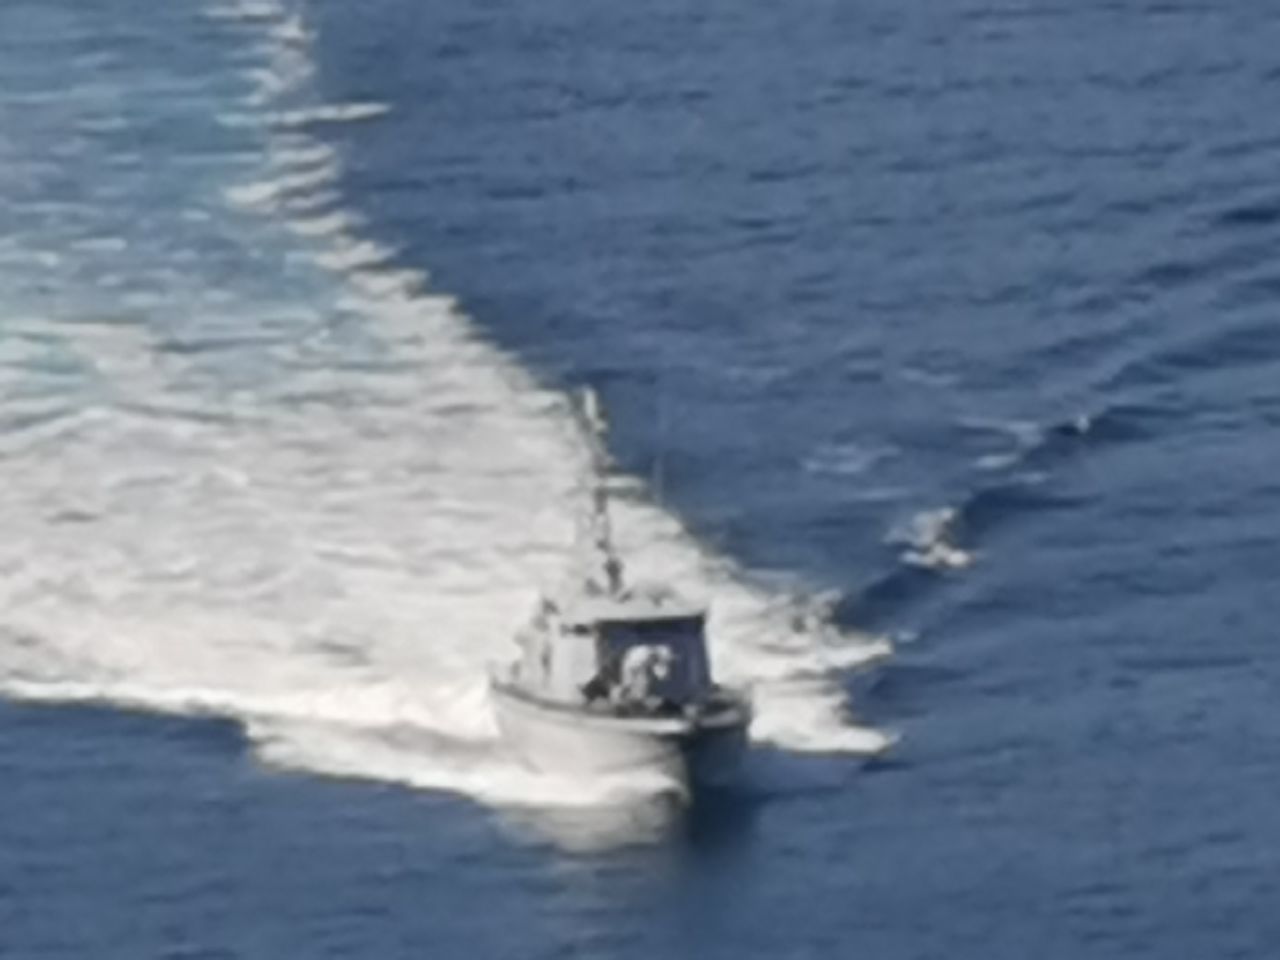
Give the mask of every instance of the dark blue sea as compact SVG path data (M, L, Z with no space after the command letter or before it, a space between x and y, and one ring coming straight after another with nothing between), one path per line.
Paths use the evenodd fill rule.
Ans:
M1270 0L1142 2L1028 0L582 3L566 0L4 0L0 5L0 957L4 960L319 960L323 958L875 958L1274 958L1280 949L1280 6ZM508 756L493 727L484 674L567 560L586 451L567 398L584 384L596 387L611 418L610 453L633 482L614 519L633 570L691 585L712 600L712 658L725 680L752 688L758 711L745 781L736 792L685 802L643 775L594 781L536 775Z

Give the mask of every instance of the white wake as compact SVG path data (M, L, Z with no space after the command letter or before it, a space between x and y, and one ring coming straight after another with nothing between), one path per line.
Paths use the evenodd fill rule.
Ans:
M0 395L6 415L0 434L0 689L11 696L50 700L100 700L166 711L238 718L265 759L297 768L456 790L503 804L594 803L655 785L642 778L572 784L530 774L506 757L495 734L484 682L486 664L510 656L512 633L528 614L540 586L558 580L566 561L585 450L566 402L485 341L448 298L423 292L428 281L371 238L340 196L341 157L322 140L326 123L377 121L385 105L311 103L309 28L286 2L255 1L217 9L217 21L251 45L241 64L248 89L224 111L225 128L261 146L257 159L226 161L216 200L183 220L241 245L234 262L279 262L279 287L224 269L202 273L202 257L180 249L143 273L123 214L119 236L53 237L48 246L74 253L48 269L92 271L98 303L89 307L26 308L0 328ZM643 502L625 502L617 516L618 537L637 575L696 582L712 599L711 654L722 678L754 689L757 740L795 750L873 752L887 737L849 719L842 672L888 652L884 644L835 629L821 601L761 587L690 538L671 515ZM138 319L182 313L184 334ZM247 380L232 371L257 364L265 373Z

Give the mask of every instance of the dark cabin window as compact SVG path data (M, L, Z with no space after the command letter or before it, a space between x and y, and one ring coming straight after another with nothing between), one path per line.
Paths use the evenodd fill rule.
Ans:
M704 618L699 616L637 623L602 623L597 639L597 653L600 666L600 677L609 684L619 682L622 662L631 648L642 645L654 645L669 648L674 655L675 686L690 692L702 689L709 681L709 669L704 637Z

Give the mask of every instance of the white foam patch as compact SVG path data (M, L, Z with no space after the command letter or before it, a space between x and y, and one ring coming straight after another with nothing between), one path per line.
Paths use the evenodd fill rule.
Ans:
M312 142L300 141L292 143L286 141L273 145L270 154L270 160L273 166L285 168L328 166L336 159L336 151L330 146Z
M332 241L330 246L316 254L316 259L319 264L336 271L355 271L387 263L394 255L394 251L375 241L355 239L335 232L331 236Z
M268 220L227 210L226 216L269 228L285 264L312 263L306 281L283 285L288 304L258 302L254 286L228 290L225 266L202 278L199 259L175 252L172 268L137 277L157 313L184 317L206 308L216 329L232 321L257 330L286 317L295 335L265 345L244 339L244 362L270 361L275 374L255 386L210 381L197 352L163 351L136 318L67 328L32 318L22 332L47 335L94 377L88 396L33 408L40 423L0 434L6 472L0 501L0 690L24 698L110 701L160 710L237 718L266 760L309 770L461 791L493 802L530 805L605 803L636 792L671 789L645 775L582 783L531 774L503 752L487 698L486 667L514 655L513 635L535 605L538 588L558 582L566 566L587 452L566 401L478 337L448 297L422 295L424 274L395 263L394 252L359 234L360 221L329 188L340 172L336 155L307 129L316 121L368 118L386 110L377 104L308 105L285 111L254 107L252 93L240 109L267 138L259 190L229 197L272 214ZM843 680L848 670L887 655L888 645L836 629L824 601L759 586L693 540L674 517L642 500L625 500L616 511L617 536L636 578L689 582L712 598L711 654L722 679L752 688L757 710L754 738L794 750L871 752L889 741L851 718ZM265 55L303 31L271 29L296 13L280 2L219 7L226 19L266 28ZM85 296L102 300L104 278L138 267L127 248L111 249ZM247 263L269 254L248 238Z
M332 237L349 232L354 228L356 221L351 215L343 211L336 211L312 216L296 216L290 218L289 225L298 235L315 238Z
M946 507L918 512L892 528L887 538L887 542L905 547L902 556L903 561L912 565L932 569L965 569L974 563L974 555L952 543L958 514L954 508Z
M983 454L976 459L975 465L979 470L993 471L1006 470L1020 463L1030 451L1044 441L1044 431L1038 424L1027 421L972 417L960 420L960 425L970 431L989 434L1004 440L1009 444L1008 449Z
M898 454L896 449L890 446L869 447L855 442L833 442L820 446L804 459L803 467L810 473L842 477L853 477L865 474Z
M281 128L304 128L322 124L368 121L385 115L390 112L390 106L384 103L372 102L352 102L320 105L316 106L276 112L268 118L270 123Z
M254 210L269 212L278 209L282 201L290 195L311 192L331 184L336 176L336 165L332 161L302 171L279 176L273 179L230 188L226 192L227 200L235 205Z
M285 5L279 0L224 0L226 1L209 5L206 12L212 19L235 21L262 21L270 23L278 22L286 16Z
M388 268L376 270L366 269L352 276L352 282L367 294L374 297L403 296L412 297L418 295L426 285L427 277L423 271Z

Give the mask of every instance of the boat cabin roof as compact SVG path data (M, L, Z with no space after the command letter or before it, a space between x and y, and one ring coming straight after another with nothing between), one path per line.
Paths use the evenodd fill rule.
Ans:
M610 623L671 621L704 618L706 613L706 606L678 594L669 588L657 585L638 585L616 593L583 593L562 604L561 611L565 621L570 624L585 626Z

